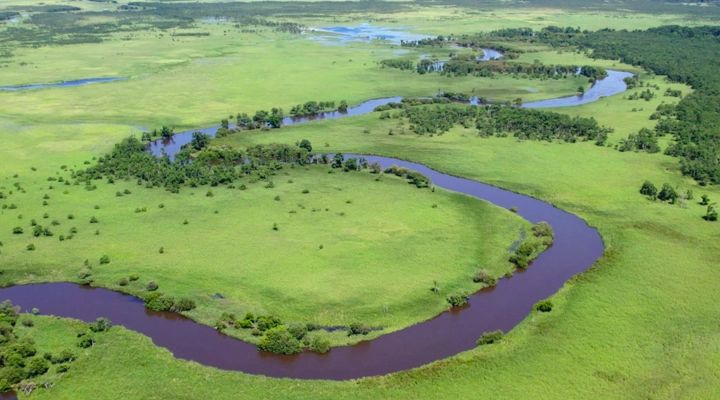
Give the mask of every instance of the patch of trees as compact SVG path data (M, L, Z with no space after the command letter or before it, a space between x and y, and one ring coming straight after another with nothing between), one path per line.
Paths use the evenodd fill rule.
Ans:
M554 233L552 228L547 222L539 222L531 227L532 235L524 239L509 258L509 261L519 268L526 268L530 265L531 261L547 248L552 245Z
M268 169L280 169L284 163L303 164L310 162L310 154L306 148L283 144L256 145L244 151L225 146L208 146L194 152L192 146L184 148L177 155L174 163L166 157L158 158L148 152L144 143L136 138L130 137L115 145L110 153L98 158L96 164L73 174L74 178L89 185L93 180L105 179L109 181L124 180L135 180L149 187L163 187L176 193L182 186L189 186L229 184L242 177L254 174L264 180L268 175Z
M480 134L484 136L501 133L509 133L520 139L531 140L542 140L546 141L559 140L567 142L575 142L579 140L593 140L599 145L606 143L608 133L613 131L609 128L599 125L594 118L578 117L571 117L567 115L558 113L538 110L496 105L491 105L480 109L476 124Z
M285 324L277 317L269 315L256 315L249 312L242 318L238 318L233 314L223 313L215 326L220 332L230 328L249 330L253 336L261 336L257 346L259 350L279 354L292 355L307 349L315 352L324 353L330 350L330 342L316 335L307 334L320 328L315 324Z
M403 70L411 70L415 69L415 65L412 60L404 59L387 59L379 61L382 67L393 68Z
M316 116L322 113L335 111L339 111L339 107L337 107L334 101L309 101L305 103L296 105L292 107L290 111L290 116L295 117L305 117ZM347 103L343 100L340 105L344 105L345 111L347 111Z
M622 152L627 151L641 151L651 153L656 153L660 151L656 133L652 130L643 127L637 134L631 134L625 139L621 140L617 146L617 149Z
M55 364L56 372L62 373L69 369L69 363L75 360L75 356L71 350L64 350L57 354L47 353L40 355L34 342L29 337L19 338L16 331L18 321L22 324L25 329L36 329L32 319L28 318L20 320L19 308L14 306L8 301L0 302L0 392L4 392L12 389L21 390L29 395L36 386L31 380L44 374ZM97 322L89 325L90 330L97 326Z
M641 186L639 193L654 201L666 202L672 204L679 204L683 206L689 201L695 199L692 190L687 190L684 194L680 194L677 189L668 183L664 183L659 190L651 181L645 180ZM711 201L707 194L702 194L699 205L706 207L705 212L702 218L708 221L718 221L718 213L717 204Z

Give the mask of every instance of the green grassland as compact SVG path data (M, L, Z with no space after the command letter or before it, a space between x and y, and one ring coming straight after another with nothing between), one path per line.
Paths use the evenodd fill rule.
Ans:
M649 201L636 192L643 179L670 183L718 198L718 189L697 187L678 173L675 159L660 155L625 153L588 143L572 144L519 142L511 138L479 138L471 131L458 128L442 136L388 135L381 130L382 124L393 125L394 121L381 121L372 116L289 128L274 132L271 140L291 142L312 132L329 143L329 150L371 152L413 159L451 173L475 178L542 198L583 217L600 230L608 252L595 268L570 282L552 298L556 306L549 315L532 314L499 345L485 346L413 371L348 382L278 380L219 371L172 359L168 352L156 348L143 336L115 328L50 391L37 391L37 398L64 398L79 397L110 398L120 390L129 398L200 397L342 398L473 397L480 393L492 393L492 398L708 398L719 389L720 381L716 367L720 346L715 324L717 296L714 287L719 271L712 266L719 250L715 226L701 220L702 207L690 201L683 207ZM269 139L270 134L244 134L230 137L226 142L257 142ZM116 365L135 366L120 379L116 373ZM369 140L359 127L372 127ZM627 102L619 96L604 101Z
M391 175L376 180L370 173L328 173L329 167L284 168L271 178L275 188L266 188L266 181L245 181L246 191L221 187L188 189L175 196L160 189L146 189L131 182L99 183L97 190L47 181L45 175L25 169L18 178L8 176L3 179L4 205L17 204L17 209L2 209L0 218L3 246L0 256L5 284L44 281L77 281L85 259L90 261L95 284L142 295L148 281L158 282L161 291L169 296L194 298L199 307L189 315L212 326L222 312L268 314L290 321L335 326L358 322L385 328L381 334L430 318L448 307L444 297L457 292L478 290L481 286L472 283L472 274L485 267L497 277L511 271L508 249L528 224L511 213L477 200L440 190L418 189ZM32 236L31 220L53 231L52 237ZM117 282L135 273L141 279L121 288ZM78 230L72 239L59 240L60 235L69 236L72 227ZM357 339L338 334L336 340L341 343ZM10 234L16 225L24 228L23 235ZM97 265L103 255L109 256L111 264ZM437 294L430 292L434 281L443 289ZM237 331L240 336L251 338L249 331ZM17 182L25 193L21 193L12 186ZM25 249L31 242L36 248L33 252ZM217 292L225 298L221 300L212 298Z

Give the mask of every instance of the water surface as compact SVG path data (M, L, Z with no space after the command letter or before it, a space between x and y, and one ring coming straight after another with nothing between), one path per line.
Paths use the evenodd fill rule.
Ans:
M51 88L55 88L72 87L83 86L92 84L113 82L127 79L122 77L104 77L102 78L88 78L73 80L48 83L44 83L26 84L18 85L0 86L0 91L18 91L33 90Z

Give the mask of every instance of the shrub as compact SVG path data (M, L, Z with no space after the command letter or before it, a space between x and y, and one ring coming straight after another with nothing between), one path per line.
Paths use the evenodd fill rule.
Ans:
M89 221L89 223L94 224L94 223L98 223L99 221L94 215Z
M451 306L452 307L461 307L467 304L469 299L469 295L462 293L464 294L456 294L448 296L446 300Z
M256 327L261 331L265 331L276 327L282 324L281 320L277 317L273 316L258 316L256 322Z
M54 364L59 364L67 362L73 361L75 357L74 353L71 351L66 349L66 350L61 351L59 355L57 356L52 356L50 361Z
M151 281L147 283L146 288L147 291L154 291L158 289L159 287L159 285L153 281Z
M129 283L128 279L123 277L118 281L118 285L121 286L127 286Z
M365 335L369 334L372 330L372 328L366 325L358 323L354 323L349 326L348 336L357 335Z
M44 359L40 357L36 357L31 359L28 363L27 368L27 373L29 377L33 377L41 375L45 373L49 368L49 363Z
M99 259L99 263L102 265L105 264L109 264L110 262L109 256L105 255L104 255Z
M174 305L174 301L171 297L167 297L161 294L156 292L146 296L145 300L145 304L148 309L159 312L162 311L170 311Z
M21 322L23 326L28 327L33 327L34 325L34 324L33 320L29 319L23 319Z
M658 199L662 201L669 201L674 204L678 197L678 194L673 187L666 183L662 187L660 191L657 196Z
M102 317L100 317L95 320L95 322L89 324L89 327L91 331L96 332L103 332L109 330L112 325L112 323L109 319Z
M553 303L549 300L543 300L535 304L534 308L536 311L543 312L548 312L552 311L553 305Z
M81 348L88 348L92 346L95 342L94 338L89 334L87 333L83 333L78 336L77 346Z
M18 226L17 226L13 228L12 233L15 234L23 234L24 232L23 228Z
M139 275L133 274L134 275L130 275L128 279L131 281L135 281L139 280Z
M268 330L261 339L257 347L263 351L288 355L299 353L302 349L301 342L292 335L285 326L280 325Z
M195 308L196 308L196 304L192 299L184 298L180 298L179 300L175 302L173 307L173 311L189 311Z
M499 330L487 332L483 333L476 343L479 346L498 342L502 339L504 335L503 331Z
M307 326L303 324L292 324L287 326L288 332L293 335L296 339L301 340L304 338L307 333Z
M26 246L26 250L29 251L34 251L36 249L35 245L31 243Z
M477 271L473 277L473 282L477 283L481 283L485 284L489 286L493 286L496 284L497 280L492 276L490 274L486 269L482 269L478 271Z
M308 345L308 349L314 352L319 353L327 353L330 349L330 342L327 340L317 336L315 336L309 341Z
M69 365L68 365L62 364L64 365L60 365L56 368L56 372L59 373L63 373L68 371L69 369Z

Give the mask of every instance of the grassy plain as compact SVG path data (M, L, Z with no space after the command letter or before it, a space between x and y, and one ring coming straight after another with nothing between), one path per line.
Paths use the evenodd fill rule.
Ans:
M51 391L38 392L38 398L65 398L91 396L108 399L121 390L130 398L161 398L180 393L179 398L229 398L261 396L275 398L373 398L442 397L469 398L481 393L492 393L492 398L710 398L719 389L720 377L715 366L720 360L720 338L716 330L718 296L714 288L719 277L714 261L719 251L717 229L700 218L704 208L692 202L682 207L648 201L636 192L643 179L670 183L718 198L720 191L715 188L700 188L678 174L676 160L662 155L626 153L588 143L574 144L519 142L511 138L480 139L473 132L459 129L432 138L409 135L386 136L374 115L370 117L320 123L276 132L273 139L291 142L312 132L330 144L329 150L371 152L413 159L451 173L478 179L542 198L580 215L599 228L607 245L607 253L595 268L570 282L552 299L556 306L550 315L532 314L500 344L482 347L420 369L392 375L349 382L331 382L279 380L218 371L173 359L166 351L154 347L145 337L116 328ZM265 141L269 135L232 136L242 143ZM117 378L115 365L137 366L122 379ZM372 126L369 139L358 127ZM603 101L626 102L619 96Z
M17 178L6 176L0 185L7 198L2 203L18 207L0 210L0 228L3 244L0 262L3 266L2 282L76 281L86 258L94 265L92 271L96 284L142 295L148 281L158 282L164 294L195 299L199 307L189 315L211 326L223 311L243 315L248 311L279 316L282 320L334 326L358 322L386 328L385 333L431 317L448 307L444 297L455 292L478 290L471 277L480 268L487 268L498 277L511 270L507 250L528 224L513 214L472 198L440 191L420 190L391 175L376 181L371 173L328 173L329 167L283 168L272 178L275 188L265 188L266 182L243 182L248 190L201 187L173 195L161 189L146 189L131 182L99 183L97 190L87 191L84 187L45 181L47 176L27 169ZM53 237L32 237L32 220L52 231ZM141 279L122 288L117 282L135 273ZM102 255L110 256L109 265L97 265ZM72 239L59 240L60 235L69 236L73 227L78 230ZM430 291L435 280L442 289L438 295ZM10 234L17 225L25 230L21 235ZM338 343L355 339L337 334ZM237 331L242 337L251 338L249 331ZM25 193L21 193L12 186L17 182ZM30 243L37 247L33 252L25 249ZM225 298L221 300L212 298L217 292ZM100 222L90 223L92 216Z

